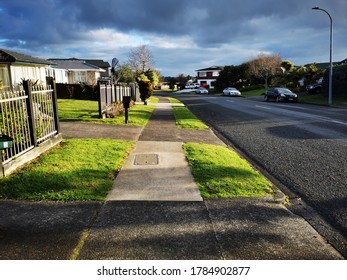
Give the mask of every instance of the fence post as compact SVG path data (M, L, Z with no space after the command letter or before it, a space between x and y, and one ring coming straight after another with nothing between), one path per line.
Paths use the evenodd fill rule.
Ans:
M48 81L50 86L53 91L52 92L52 103L53 101L52 107L53 105L54 120L55 128L58 134L60 133L60 127L58 113L57 96L57 92L56 83L54 79L52 78L51 77Z
M34 146L38 146L37 140L36 133L34 118L33 103L31 89L32 86L30 80L24 80L23 83L23 87L26 94L28 96L26 104L27 104L28 120L30 133L30 137L31 141Z

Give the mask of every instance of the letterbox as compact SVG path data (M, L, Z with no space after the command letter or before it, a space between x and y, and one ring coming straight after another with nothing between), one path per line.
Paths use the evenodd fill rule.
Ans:
M130 108L130 104L131 98L130 96L123 96L123 104L124 108Z
M0 135L0 149L3 149L12 148L12 144L13 138L9 136L5 135Z

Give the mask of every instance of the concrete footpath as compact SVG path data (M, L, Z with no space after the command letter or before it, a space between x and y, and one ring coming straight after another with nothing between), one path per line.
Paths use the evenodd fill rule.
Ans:
M225 145L211 130L201 131L187 131L176 128L171 106L165 98L161 98L148 124L144 129L124 128L67 123L62 125L63 137L101 137L96 131L103 131L102 137L136 141L136 147L129 156L126 163L118 175L105 202L73 202L69 203L41 202L0 201L0 259L151 259L208 259L212 260L233 259L344 259L341 255L332 247L302 218L293 214L285 206L268 200L244 198L203 200L192 176L182 148L183 142L202 142L220 145Z

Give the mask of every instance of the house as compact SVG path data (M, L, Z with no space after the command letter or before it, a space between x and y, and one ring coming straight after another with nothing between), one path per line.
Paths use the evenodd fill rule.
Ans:
M46 83L46 69L49 68L52 63L51 61L46 60L3 49L0 49L0 79L1 83L4 88L12 89L22 83L23 79L28 79L36 81L43 85L47 84Z
M324 70L328 69L330 66L330 62L325 62L321 63L315 63L316 66L321 69ZM332 62L333 66L347 64L347 59L344 59L344 60L337 62ZM304 65L306 68L310 66L310 65L314 63L312 63Z
M98 80L106 70L92 64L88 63L84 60L79 59L75 58L70 58L66 59L48 59L52 64L52 73L47 73L55 78L57 83L66 83L70 84L79 83L84 83L94 85L96 84Z
M109 62L106 62L102 60L94 59L84 59L85 62L89 64L93 65L105 70L106 71L101 73L101 77L109 77L110 75L110 66Z
M214 88L214 84L219 75L220 71L224 68L217 66L210 66L212 67L196 70L195 70L197 73L197 83L205 87Z

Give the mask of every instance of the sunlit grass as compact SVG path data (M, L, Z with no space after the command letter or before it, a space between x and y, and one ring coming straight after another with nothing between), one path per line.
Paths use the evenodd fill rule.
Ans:
M120 125L125 125L125 119L124 115L120 115L114 118L109 118L103 119L99 118L98 107L98 102L96 101L83 100L69 99L58 99L58 115L60 121L73 121L86 122L107 124ZM155 107L156 106L137 104L129 110L129 121L127 125L140 126L145 126L147 123ZM157 102L157 98L153 98L150 103Z
M251 167L247 161L239 157L237 153L225 147L199 143L188 143L183 146L194 177L196 182L199 187L201 194L204 198L218 198L241 197L254 197L273 196L272 184L262 175Z
M63 201L80 200L104 200L108 192L111 188L117 170L120 169L134 144L133 142L122 141L107 139L75 139L73 140L65 140L59 145L53 148L48 152L43 154L37 159L29 163L9 176L0 179L0 198L5 199L34 200L59 200Z
M207 126L201 121L187 108L183 106L173 106L173 112L176 120L176 124L179 128L186 129L204 130L208 129L208 126Z

